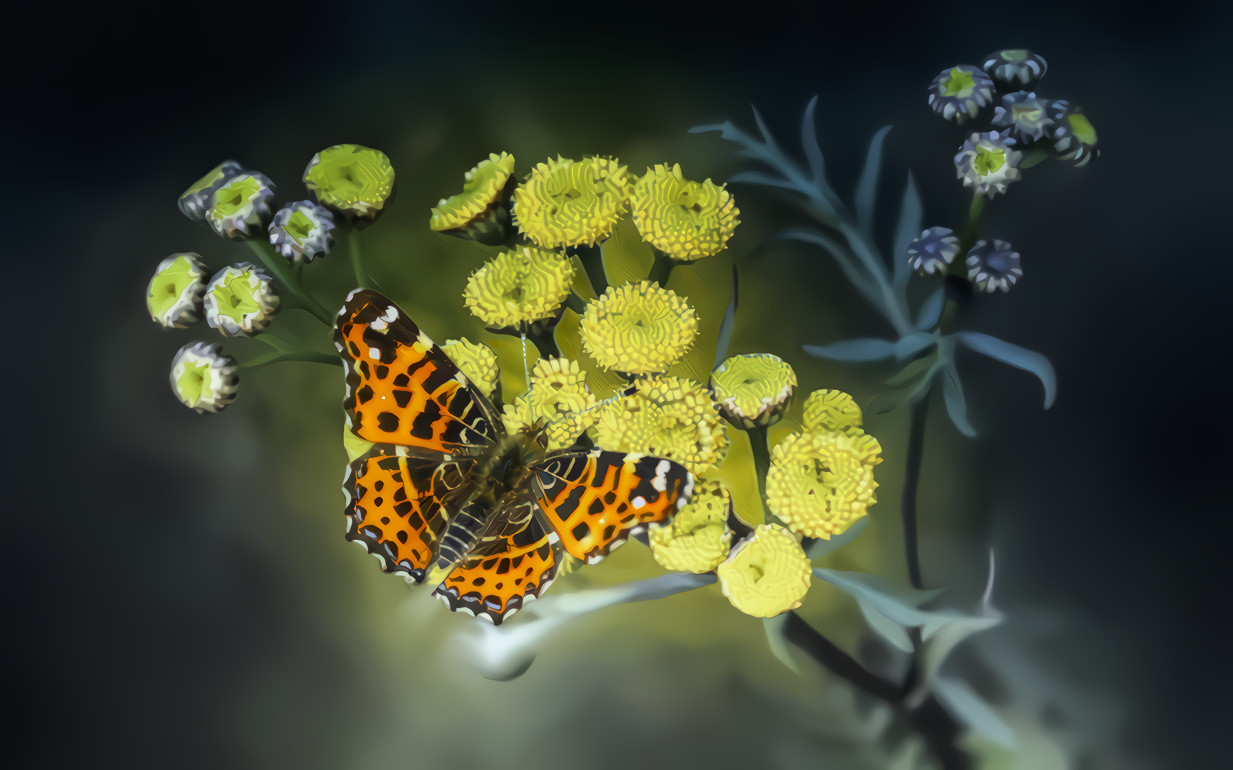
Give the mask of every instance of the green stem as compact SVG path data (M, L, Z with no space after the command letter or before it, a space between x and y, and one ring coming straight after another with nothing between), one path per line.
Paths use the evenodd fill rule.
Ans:
M585 245L577 248L576 253L590 282L593 293L597 297L601 296L608 287L602 259L602 247L598 245Z
M283 361L297 361L312 362L338 366L343 366L338 356L334 356L312 352L303 351L298 353L270 352L239 365L241 369L251 370Z
M358 229L352 228L348 236L348 244L349 254L357 286L361 288L372 288L372 283L363 263L363 258Z
M673 259L657 249L655 249L655 258L648 275L648 279L656 283L662 287L666 287L671 272L676 263Z
M552 328L532 325L526 336L528 340L532 342L538 351L541 358L556 358L561 356Z
M955 264L961 264L968 250L974 245L978 231L979 220L983 212L986 198L980 194L975 194L969 208L968 216L961 234L958 260Z
M769 439L767 426L757 426L747 431L753 457L759 492L759 497L763 510L763 522L768 523L775 523L777 519L767 506L766 485L766 477L770 467Z
M262 263L288 291L298 299L302 306L328 326L333 326L332 314L319 302L305 292L290 270L285 260L274 251L272 246L267 241L257 238L245 241Z

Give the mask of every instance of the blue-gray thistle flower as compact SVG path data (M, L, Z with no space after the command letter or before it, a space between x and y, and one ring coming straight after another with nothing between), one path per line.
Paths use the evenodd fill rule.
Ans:
M1005 193L1009 183L1017 180L1021 177L1018 166L1022 153L1012 148L1014 142L1007 131L1001 132L992 131L971 133L954 158L958 178L977 195L983 194L991 198L997 193Z
M947 120L953 119L961 125L967 118L976 116L980 110L991 102L993 94L993 81L985 72L978 68L968 65L957 65L941 72L930 85L929 103L933 110Z
M1003 95L1000 106L995 107L992 125L1001 128L1008 128L1018 143L1022 145L1028 145L1042 138L1054 123L1048 113L1049 101L1038 97L1035 93L1023 91Z
M1069 160L1077 166L1084 166L1092 159L1097 141L1097 135L1095 129L1079 107L1071 104L1065 100L1054 100L1048 104L1048 113L1053 122L1048 135L1058 153L1060 159Z
M275 214L268 229L270 242L281 255L294 263L309 262L318 257L328 255L334 244L334 230L336 225L333 212L309 200L288 203Z
M1044 58L1027 49L1005 49L989 54L981 66L992 78L1002 90L1027 90L1032 88L1043 76L1047 70L1047 63Z
M966 259L969 280L977 290L989 293L1000 291L1007 292L1023 274L1020 255L1008 242L996 239L990 240L981 239L968 252Z
M957 255L959 247L959 239L952 229L944 227L932 227L923 231L920 236L908 246L907 257L912 267L922 275L944 272Z

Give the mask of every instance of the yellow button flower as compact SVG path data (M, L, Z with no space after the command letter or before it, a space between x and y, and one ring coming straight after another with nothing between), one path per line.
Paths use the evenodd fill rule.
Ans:
M667 570L696 573L710 572L728 556L732 531L726 526L732 503L728 490L718 480L703 480L697 482L688 504L666 525L651 528L649 535L650 548L657 562Z
M663 372L682 358L691 346L697 332L698 320L695 312L685 299L651 281L642 281L608 288L600 298L588 304L580 322L581 337L585 350L604 368L634 374L647 374Z
M679 165L661 164L649 169L635 184L632 200L633 220L644 240L677 262L688 263L713 255L723 249L739 223L739 212L730 193L709 180L699 183L684 178Z
M723 593L738 610L754 617L772 617L800 606L811 582L811 565L796 536L782 526L763 524L734 547L727 559L716 570Z
M722 414L735 426L746 429L769 425L779 420L786 408L797 386L797 378L791 367L779 357L769 354L747 354L729 357L711 375L711 387Z
M548 450L564 449L573 445L587 428L599 417L596 409L597 401L586 383L586 375L575 361L563 358L540 359L531 372L529 390L504 408L503 420L507 433L513 434L539 424L544 426Z
M835 431L814 430L793 433L774 447L766 480L767 503L771 511L797 533L810 537L826 539L842 533L866 514L868 507L876 502L873 466L881 462L881 448L877 440L861 431L851 435Z
M184 328L200 319L204 294L206 289L206 267L198 254L191 252L173 254L159 263L147 289L147 307L152 319L164 328Z
M627 210L632 183L626 168L613 159L597 157L576 161L559 157L537 165L513 195L513 215L521 232L542 248L558 248L594 244L607 238Z
M720 417L708 391L698 383L688 379L664 376L639 380L630 390L604 404L600 409L595 428L597 446L615 451L634 452L661 456L677 461L697 477L715 468L722 462L729 445Z
M486 345L472 342L464 338L447 340L441 347L443 351L475 387L486 397L490 397L497 387L499 374L498 360L493 350Z
M388 157L382 151L354 144L341 144L330 147L315 154L304 171L303 183L320 204L351 219L375 220L393 194L395 173Z
M504 241L509 222L508 195L515 163L515 156L502 151L500 154L492 153L464 175L464 184L462 192L442 200L431 210L430 229L492 245Z
M571 289L574 271L573 263L561 254L531 247L521 247L515 250L502 252L471 275L463 295L467 307L490 328L520 330L529 324L555 318Z
M852 396L839 390L823 389L812 392L805 401L803 409L803 423L806 430L817 430L836 431L852 435L862 433L862 413Z

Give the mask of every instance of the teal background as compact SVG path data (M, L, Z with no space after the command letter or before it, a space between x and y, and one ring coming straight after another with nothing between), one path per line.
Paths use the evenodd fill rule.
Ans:
M731 15L707 7L593 10L471 5L472 16L438 7L316 4L171 12L153 4L68 11L51 4L18 8L5 31L10 115L3 127L15 180L2 188L11 354L5 390L12 417L8 487L14 494L2 543L9 615L3 683L17 714L9 722L11 766L358 767L886 766L885 740L861 741L878 717L806 660L799 678L768 654L760 624L733 611L715 588L599 614L552 638L526 676L505 685L480 678L456 650L471 622L384 575L342 536L340 375L295 363L246 375L237 405L213 419L179 407L165 387L167 361L192 334L163 334L146 318L142 297L150 268L171 251L197 250L214 266L249 257L178 214L175 197L224 157L260 169L280 184L280 200L303 198L298 179L311 154L338 141L384 149L398 170L398 200L365 238L372 269L438 339L477 331L459 301L466 274L490 251L427 232L427 210L490 150L514 151L521 171L548 155L616 154L635 171L662 160L680 162L689 176L726 178L742 165L714 135L688 135L688 127L730 119L751 128L750 102L791 148L802 108L815 92L832 183L850 191L870 134L890 122L885 202L896 201L905 168L918 175L929 223L957 224L967 204L950 163L963 132L928 112L923 89L938 70L1003 46L1028 45L1050 61L1040 92L1082 103L1100 133L1102 156L1082 170L1043 165L988 208L986 229L1022 251L1026 276L1010 295L977 303L969 326L1049 354L1060 374L1059 402L1045 413L1031 378L977 359L961 361L979 439L967 441L932 413L921 495L924 576L962 607L981 593L988 545L998 553L997 603L1011 618L984 650L954 662L986 694L1003 700L1040 733L1073 741L1053 759L1062 767L1195 767L1220 765L1230 672L1218 619L1226 591L1227 497L1218 477L1229 464L1227 247L1215 228L1227 218L1226 13L1183 1L1166 14L1140 3L962 7L923 3L901 11L762 5ZM744 277L734 350L778 352L800 368L804 388L843 387L867 401L881 370L811 362L798 346L884 331L822 255L765 240L795 214L763 190L733 186L744 222L731 246ZM871 529L829 565L902 576L897 515L906 413L869 421L887 451ZM805 615L875 667L896 665L863 640L852 605L816 586ZM640 545L574 577L574 589L653 573ZM308 284L334 304L349 287L344 260L312 265Z

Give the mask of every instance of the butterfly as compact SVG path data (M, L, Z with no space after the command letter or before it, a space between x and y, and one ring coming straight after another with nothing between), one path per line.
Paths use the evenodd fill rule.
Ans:
M335 322L334 341L347 373L344 406L349 431L373 446L349 464L345 478L347 539L362 545L390 573L401 574L409 583L436 582L434 594L452 609L498 624L547 589L568 559L594 563L649 526L664 523L687 504L695 482L687 469L669 459L597 449L570 449L548 452L543 442L530 435L507 435L495 407L397 305L376 291L358 289L350 293Z

